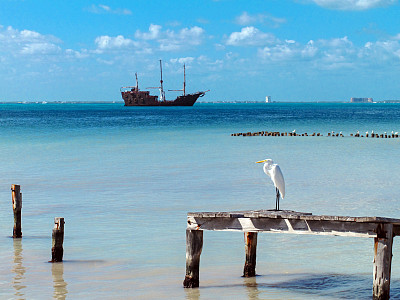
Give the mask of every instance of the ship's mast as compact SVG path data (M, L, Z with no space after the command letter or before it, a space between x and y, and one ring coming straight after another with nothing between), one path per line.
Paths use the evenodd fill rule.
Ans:
M165 101L165 94L163 88L162 72L162 62L160 59L160 72L161 76L160 83L160 91L161 95L160 97L160 101Z
M184 66L184 78L183 85L183 89L177 90L167 90L170 91L181 91L183 92L183 96L187 95L186 94L186 78L185 67L185 63Z
M185 96L186 81L185 70L185 63L184 65L184 75L183 90L183 96Z
M137 73L135 73L136 81L136 91L139 91L138 84L138 78Z

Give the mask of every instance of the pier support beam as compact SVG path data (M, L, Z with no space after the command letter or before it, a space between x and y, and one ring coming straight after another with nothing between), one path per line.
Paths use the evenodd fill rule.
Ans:
M202 251L203 241L203 230L193 230L187 229L186 232L186 275L183 284L184 288L192 288L199 287L199 274L200 256Z
M64 230L64 218L57 217L53 220L55 224L52 233L52 258L51 262L62 262L63 258L63 250Z
M14 238L22 238L21 221L22 199L22 193L20 193L20 185L13 184L11 185L12 197L12 201L14 218L13 237Z
M373 274L373 300L385 300L390 298L390 288L391 266L392 255L393 233L393 224L388 224L382 223L377 226L377 237L374 238L374 251Z
M244 234L245 246L245 262L243 274L243 277L252 277L256 276L256 259L257 237L257 233L255 232L245 232Z

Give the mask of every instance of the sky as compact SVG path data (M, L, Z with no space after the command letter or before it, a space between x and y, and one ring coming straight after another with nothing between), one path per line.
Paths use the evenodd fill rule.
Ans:
M0 0L0 101L121 101L120 86L135 85L135 73L137 71L140 89L159 86L159 60L162 60L164 85L165 89L182 89L184 63L186 67L186 92L210 90L200 101L265 101L265 96L271 96L273 101L291 102L304 101L349 101L351 97L372 97L376 101L400 99L400 0L182 0L166 1L154 0L72 1L50 0ZM173 99L177 92L167 92L166 99Z

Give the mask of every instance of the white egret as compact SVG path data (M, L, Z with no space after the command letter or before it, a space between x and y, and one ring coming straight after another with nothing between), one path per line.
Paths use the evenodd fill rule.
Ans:
M285 196L285 184L282 172L278 164L275 164L272 159L266 159L255 163L264 163L263 169L265 173L266 174L270 177L275 187L276 191L276 206L275 210L279 211L279 200L280 196L282 196L282 200Z

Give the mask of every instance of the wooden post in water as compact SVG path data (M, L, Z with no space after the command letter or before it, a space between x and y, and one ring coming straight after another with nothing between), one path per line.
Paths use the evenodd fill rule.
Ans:
M377 237L374 238L374 251L373 274L373 300L385 300L390 298L390 288L391 266L392 255L393 233L393 224L380 223L377 229Z
M21 221L22 199L22 193L20 193L20 185L13 184L11 185L12 197L12 201L14 217L13 238L22 238Z
M257 233L255 232L245 232L244 234L245 246L245 256L246 254L244 269L243 273L243 277L252 277L256 276L256 259L257 237Z
M184 288L192 288L199 287L199 274L200 256L202 251L203 241L203 230L193 230L187 229L186 232L186 275L183 284Z
M64 230L64 218L56 217L54 220L55 225L52 232L52 258L51 262L62 262L63 256L63 250Z

